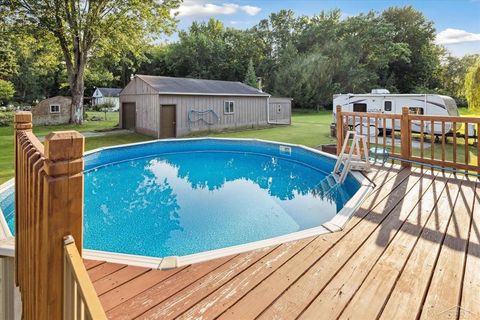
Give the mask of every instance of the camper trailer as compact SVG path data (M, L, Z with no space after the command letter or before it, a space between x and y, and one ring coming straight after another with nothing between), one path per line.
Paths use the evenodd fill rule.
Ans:
M459 116L458 108L453 98L447 96L431 94L390 94L388 90L384 89L375 89L369 94L337 94L333 96L333 104L334 108L333 121L335 125L336 117L336 106L342 106L342 111L355 112L365 112L391 114L402 114L402 107L408 107L411 114L422 115L453 116ZM385 129L382 120L378 125L379 130L375 130L373 124L365 123L365 118L363 123L356 124L356 130L360 131L360 126L371 126L371 135L379 134L384 130L389 131L393 130L391 121L387 121ZM424 123L423 133L429 133L433 132L437 136L442 134L442 127L440 123L435 123L434 128L430 128L431 123ZM422 131L419 121L412 121L412 132L418 132ZM452 123L445 123L445 134L452 133ZM468 129L468 135L472 137L475 136L475 129L472 123ZM400 130L400 123L398 119L394 124L395 126L394 130ZM362 128L363 133L368 131L364 128Z

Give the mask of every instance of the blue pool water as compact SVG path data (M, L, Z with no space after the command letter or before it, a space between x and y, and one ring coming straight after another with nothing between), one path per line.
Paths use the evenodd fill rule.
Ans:
M202 140L159 142L104 150L86 156L85 187L84 248L157 257L191 254L270 238L319 226L332 218L359 188L359 183L350 176L344 185L331 188L322 182L333 168L333 160L302 148L292 147L291 152L280 151L279 145L269 143L206 139ZM13 233L13 196L0 197L0 204L10 228Z

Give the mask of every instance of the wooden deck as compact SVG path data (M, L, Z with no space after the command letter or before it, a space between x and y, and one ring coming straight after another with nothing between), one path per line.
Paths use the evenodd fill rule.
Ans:
M370 174L377 186L342 231L168 271L161 271L97 261L84 261L108 317L114 319L168 319L172 318L189 319L297 319L480 319L480 184L475 180L446 173L389 167L376 170Z

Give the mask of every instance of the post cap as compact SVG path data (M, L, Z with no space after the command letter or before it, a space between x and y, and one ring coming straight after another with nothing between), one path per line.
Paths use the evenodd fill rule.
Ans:
M15 123L31 123L32 121L32 113L27 111L19 111L15 113L15 115L14 119Z
M84 136L76 131L57 131L49 134L45 137L44 150L45 155L48 160L55 161L69 160L78 159L82 157L84 152Z

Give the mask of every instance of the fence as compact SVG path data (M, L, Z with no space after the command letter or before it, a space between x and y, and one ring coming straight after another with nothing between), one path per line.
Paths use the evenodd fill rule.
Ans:
M84 137L75 131L54 132L46 136L44 146L32 132L32 115L28 111L15 114L15 279L20 291L22 302L22 318L27 319L69 319L70 305L64 309L64 302L70 302L65 297L78 295L82 297L81 302L72 305L79 310L73 309L74 314L81 315L80 319L92 317L89 310L97 310L98 297L91 298L91 283L81 260L83 229L83 166ZM65 285L64 271L66 270L73 274L76 284ZM65 236L72 236L77 241L64 245ZM84 303L93 303L93 307L83 307ZM67 280L70 274L65 274Z
M462 117L423 115L412 113L416 108L403 107L401 114L374 113L364 112L348 112L342 111L340 106L336 107L336 121L337 153L341 148L345 135L345 130L354 130L368 137L368 148L373 152L373 156L388 154L389 158L401 160L403 166L409 166L413 163L425 164L445 168L452 168L465 171L472 171L480 174L480 145L478 141L478 135L480 131L480 117Z

